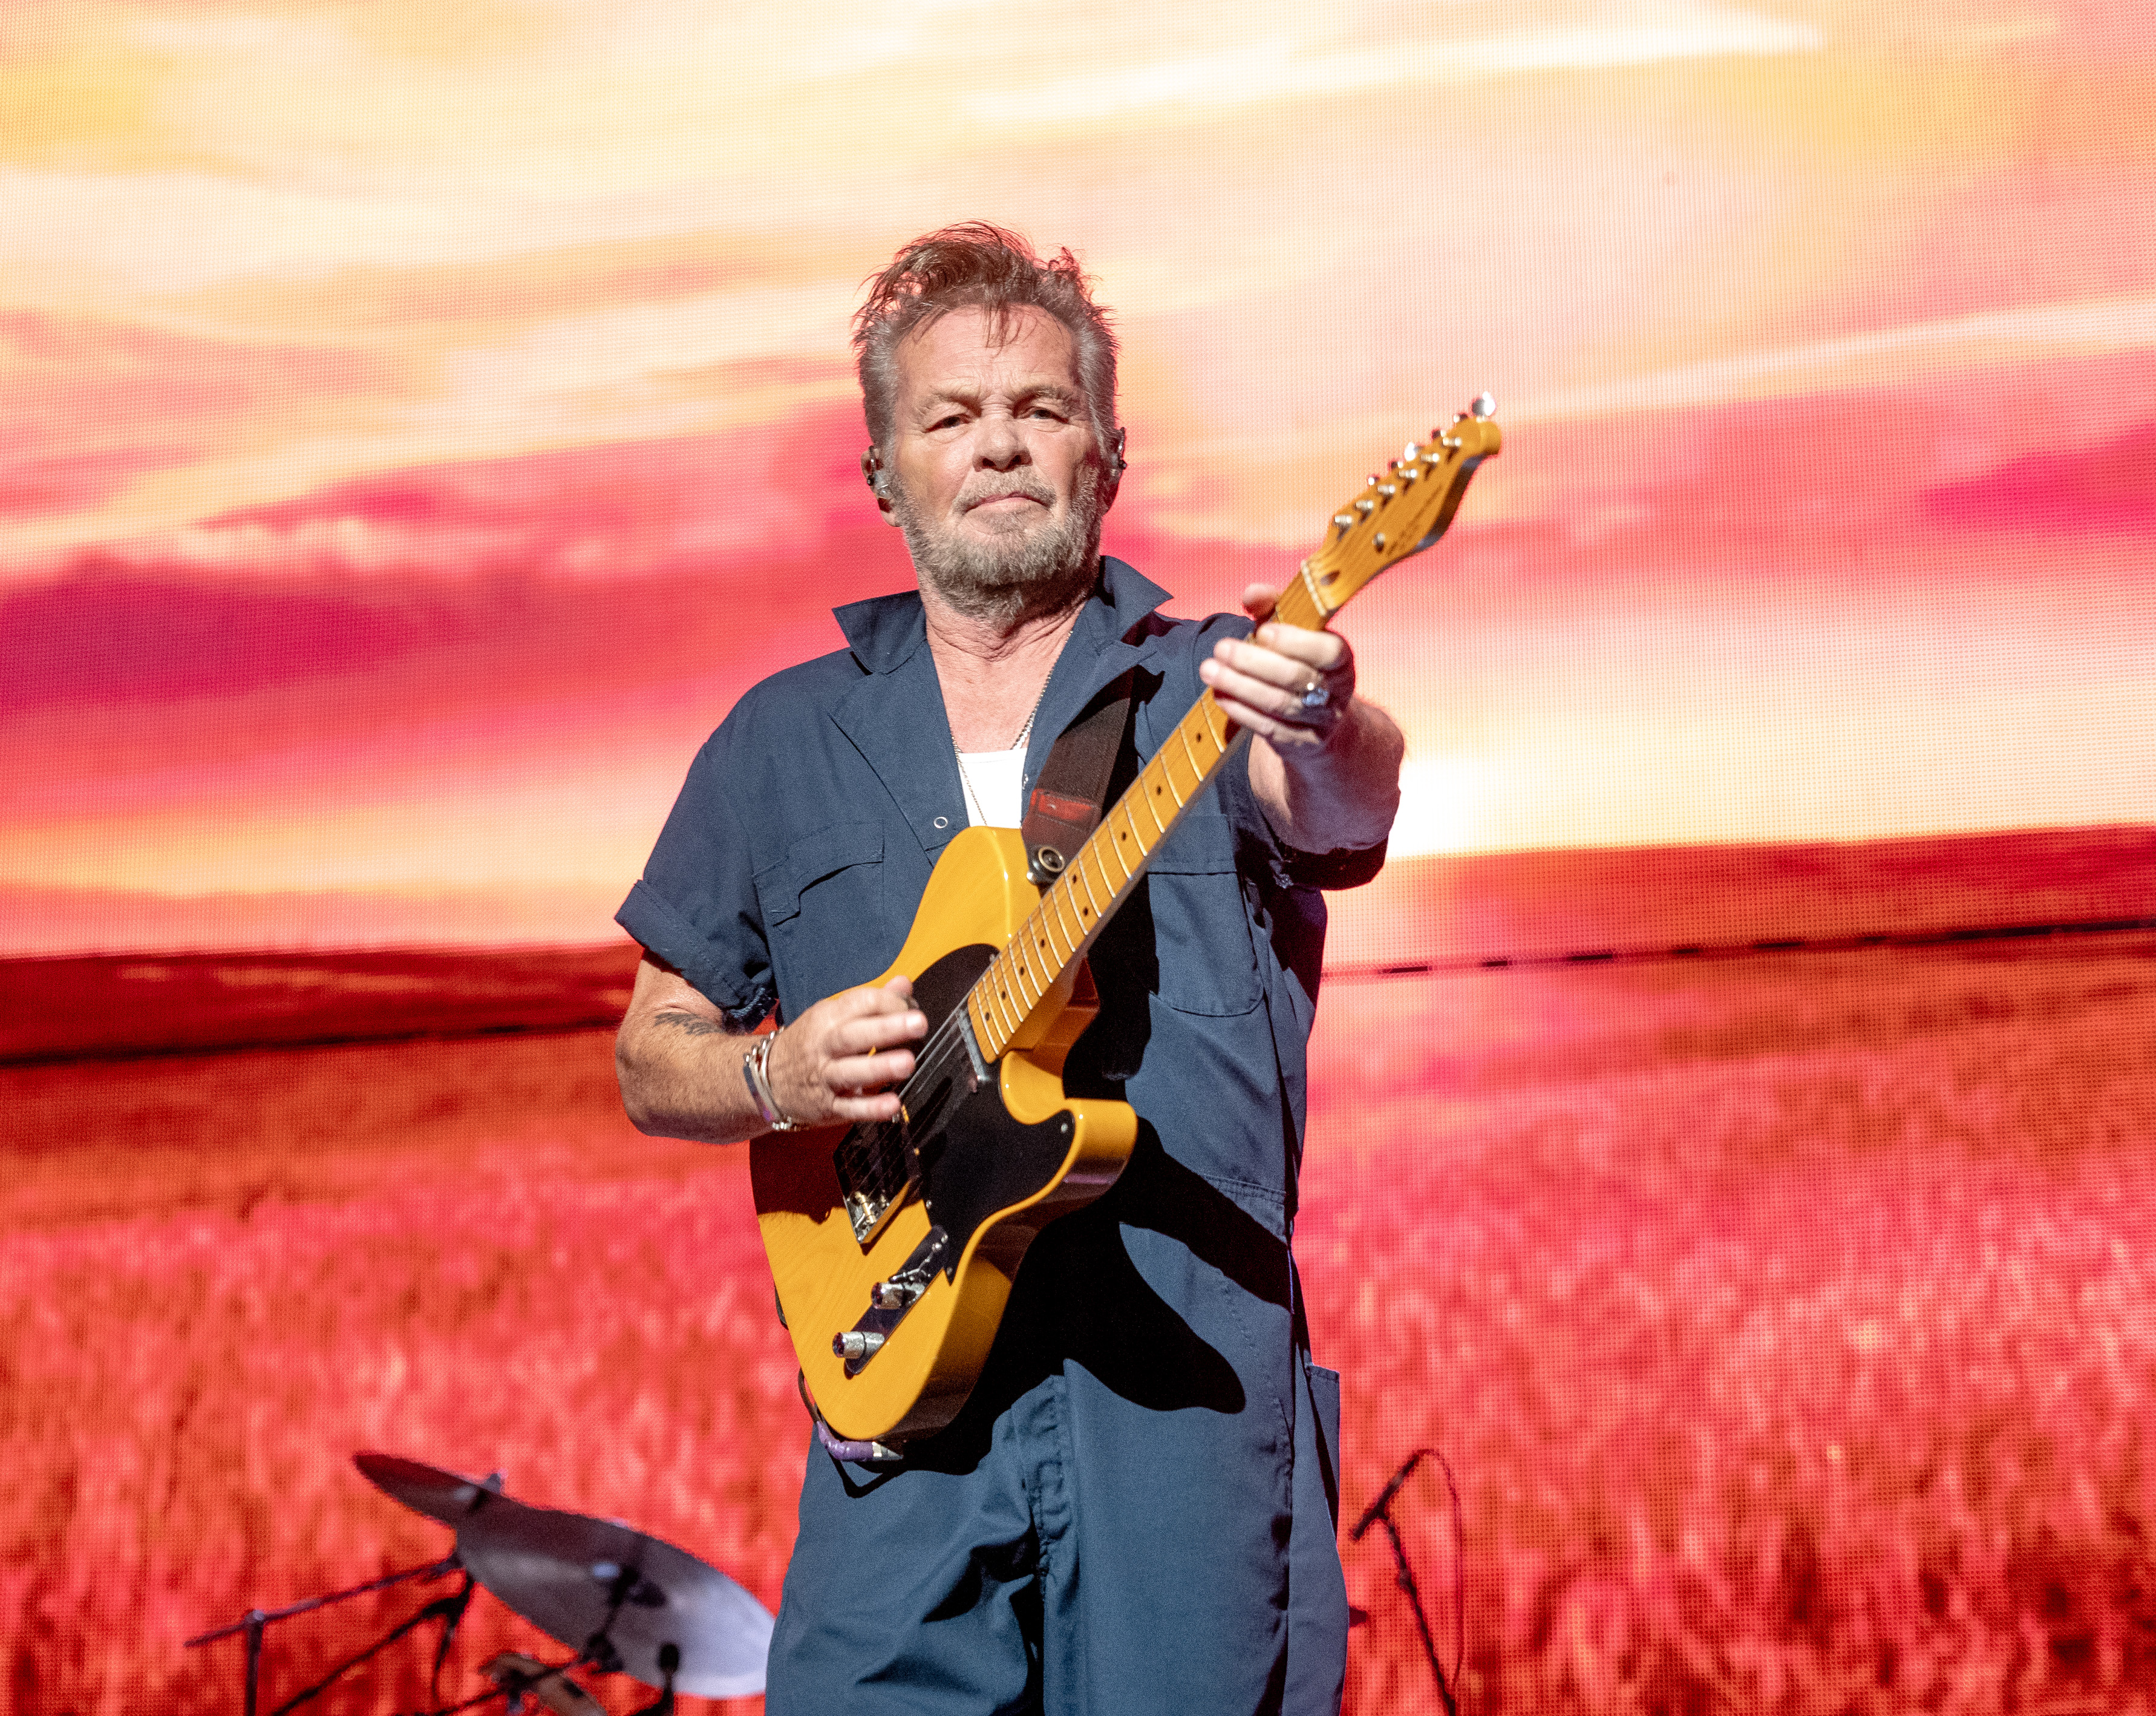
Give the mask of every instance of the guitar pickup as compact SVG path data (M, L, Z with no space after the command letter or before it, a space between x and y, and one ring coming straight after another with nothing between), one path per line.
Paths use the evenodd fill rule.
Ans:
M963 1066L927 1075L918 1074L902 1088L901 1112L891 1120L854 1127L834 1151L834 1159L844 1207L856 1242L866 1251L890 1218L914 1193L922 1177L922 1147L925 1141L934 1146L952 1103L968 1097L993 1078L962 1014L958 1019L958 1035L968 1056Z

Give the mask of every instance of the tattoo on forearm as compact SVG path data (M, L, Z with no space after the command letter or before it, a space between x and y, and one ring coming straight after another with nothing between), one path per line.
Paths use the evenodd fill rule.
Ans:
M696 1036L731 1034L724 1023L686 1012L670 1010L658 1011L654 1016L654 1022L675 1027L685 1034Z

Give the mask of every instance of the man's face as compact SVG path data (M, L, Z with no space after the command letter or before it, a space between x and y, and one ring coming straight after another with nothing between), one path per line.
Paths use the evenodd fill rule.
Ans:
M1109 486L1078 373L1075 339L1060 322L1038 308L1022 306L1004 319L1001 342L988 312L973 306L951 311L901 342L895 353L898 383L888 464L893 478L892 516L905 529L921 577L962 613L1008 622L1045 600L1056 602L1080 579L1090 584Z

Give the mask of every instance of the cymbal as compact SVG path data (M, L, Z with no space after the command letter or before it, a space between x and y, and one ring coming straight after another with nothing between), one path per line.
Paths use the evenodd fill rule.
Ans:
M485 1508L457 1521L457 1550L464 1566L506 1606L572 1649L583 1650L603 1631L624 1672L654 1688L666 1683L666 1658L674 1657L673 1684L678 1693L711 1698L744 1696L763 1691L773 1619L759 1601L735 1581L695 1556L619 1523L514 1503Z
M414 1461L379 1452L364 1451L353 1455L353 1463L362 1474L393 1498L415 1512L454 1527L459 1525L484 1502L499 1498L499 1477L484 1482Z
M505 1689L519 1691L557 1716L608 1716L604 1708L582 1685L569 1678L565 1669L557 1669L522 1652L504 1651L483 1664L480 1671Z

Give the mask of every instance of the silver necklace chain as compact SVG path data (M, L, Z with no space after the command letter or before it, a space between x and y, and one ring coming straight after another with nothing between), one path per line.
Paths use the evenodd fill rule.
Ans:
M969 822L975 826L987 825L988 819L965 761L965 753L956 753L969 814Z
M957 763L972 822L977 826L988 825L988 817L966 763L967 753L959 749L954 736L952 742L954 755ZM1048 681L1045 680L1034 702L1013 739L1002 749L1006 753L1024 745L1027 740L1045 696Z

